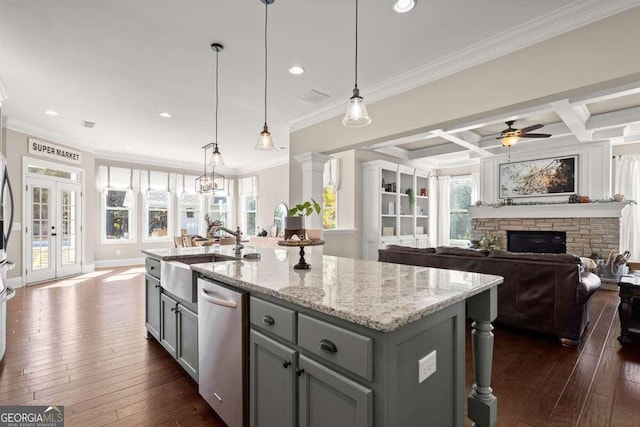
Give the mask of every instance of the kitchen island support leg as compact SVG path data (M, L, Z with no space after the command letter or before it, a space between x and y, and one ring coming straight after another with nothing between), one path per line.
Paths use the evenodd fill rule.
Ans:
M493 394L490 386L492 369L493 347L494 339L492 322L497 316L497 288L494 287L467 300L467 308L469 317L473 319L472 328L472 339L474 382L472 389L468 397L468 418L473 421L473 425L482 427L494 425L497 419L497 399Z

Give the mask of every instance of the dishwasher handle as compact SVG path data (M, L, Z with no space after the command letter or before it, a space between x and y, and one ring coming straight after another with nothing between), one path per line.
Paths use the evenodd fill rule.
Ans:
M203 288L200 293L200 296L206 301L213 304L233 309L237 308L237 304L235 301L231 301L212 296Z

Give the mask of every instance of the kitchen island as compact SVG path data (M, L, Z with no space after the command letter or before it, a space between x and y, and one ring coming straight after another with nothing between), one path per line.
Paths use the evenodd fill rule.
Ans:
M503 280L497 276L349 259L322 255L320 250L306 255L312 269L303 271L292 269L298 258L296 250L246 248L238 255L229 246L145 251L150 261L174 260L190 256L219 255L215 262L192 264L191 268L199 279L190 283L201 291L211 282L248 294L248 338L249 394L247 411L251 425L328 425L363 426L464 425L464 347L465 313L473 319L474 386L468 397L468 417L478 425L492 425L496 420L497 402L490 387L493 338L491 322L496 316L496 288ZM199 348L200 365L206 362L210 348ZM204 330L215 330L216 325L204 324L199 320L200 337ZM260 253L260 260L242 259L244 253ZM223 256L237 259L218 261Z

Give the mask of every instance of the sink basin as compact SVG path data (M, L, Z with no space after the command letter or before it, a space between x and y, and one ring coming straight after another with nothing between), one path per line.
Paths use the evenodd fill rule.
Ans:
M199 255L191 257L187 257L169 261L161 260L161 279L160 283L161 287L177 297L189 302L197 303L197 292L190 266L193 264L233 260L240 259L234 257L216 254L209 255Z

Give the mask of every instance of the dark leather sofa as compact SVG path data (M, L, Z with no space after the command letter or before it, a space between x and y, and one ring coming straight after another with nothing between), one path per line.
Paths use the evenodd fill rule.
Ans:
M490 251L449 247L428 248L420 249L393 245L379 251L379 261L429 267L460 270L504 276L504 283L498 286L498 312L497 323L558 336L563 345L573 347L579 345L581 337L589 322L589 298L601 285L600 278L592 273L582 271L580 258L569 254L542 254L516 253L499 250Z

